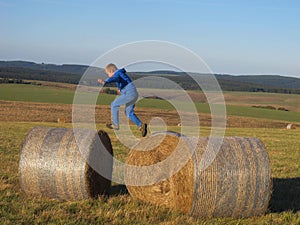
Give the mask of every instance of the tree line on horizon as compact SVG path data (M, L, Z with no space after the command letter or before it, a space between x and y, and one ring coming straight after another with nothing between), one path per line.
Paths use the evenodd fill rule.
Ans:
M29 84L28 80L46 81L66 83L75 84L79 83L82 75L73 73L60 72L56 71L33 69L28 68L10 67L0 67L0 83L6 83ZM259 80L260 84L254 83L247 81L243 82L242 78L236 79L235 77L226 75L215 75L218 81L222 90L225 91L257 92L285 93L286 94L300 94L300 88L284 88L276 87L272 86L268 80L272 79L274 83L282 83L282 77L278 77L274 76L269 79L265 78L265 80ZM169 76L160 71L155 72L149 72L129 73L133 81L142 77L152 76L157 75L155 76L166 77L173 81L177 84L182 88L186 90L200 90L199 86L191 77L186 74L182 73L175 73L175 75ZM94 86L98 85L96 79L99 74L94 74L95 77L91 77L89 80L85 80L83 84ZM153 83L152 86L148 82L147 87L150 88L166 88L157 83ZM113 83L112 85L108 85L108 87L114 87ZM279 80L276 81L276 77ZM34 82L33 84L38 84Z

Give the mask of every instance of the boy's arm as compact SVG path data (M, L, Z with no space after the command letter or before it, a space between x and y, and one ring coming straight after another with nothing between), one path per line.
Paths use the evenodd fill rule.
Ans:
M117 79L114 75L113 77L107 78L105 81L99 78L98 81L100 84L105 85L107 83L112 83L117 81Z
M117 75L116 77L115 75L111 77L106 79L105 82L106 83L112 83L117 81Z
M106 85L104 84L108 83L99 78L98 81L98 83L102 84L104 86ZM121 92L118 88L117 92L119 95ZM118 87L118 86L117 84L117 89Z
M103 80L99 78L97 81L99 81L97 82L103 85L105 84L105 80L104 82Z

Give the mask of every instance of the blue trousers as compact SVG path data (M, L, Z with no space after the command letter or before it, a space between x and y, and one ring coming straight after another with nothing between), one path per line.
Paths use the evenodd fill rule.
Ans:
M138 98L138 93L134 84L130 83L124 87L121 91L121 95L114 100L111 104L111 108L113 124L118 126L119 124L119 109L121 105L125 105L125 112L128 118L135 124L139 127L141 127L142 123L139 118L138 118L134 112L134 110L135 104Z

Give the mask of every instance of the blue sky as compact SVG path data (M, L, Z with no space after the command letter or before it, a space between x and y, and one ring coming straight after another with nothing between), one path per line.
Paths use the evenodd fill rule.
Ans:
M157 0L114 0L108 1L92 0L0 0L0 60L27 60L36 62L89 64L105 52L119 45L129 42L145 40L160 40L173 42L185 46L199 55L209 65L213 72L235 74L273 74L288 75L300 77L300 1L296 0Z

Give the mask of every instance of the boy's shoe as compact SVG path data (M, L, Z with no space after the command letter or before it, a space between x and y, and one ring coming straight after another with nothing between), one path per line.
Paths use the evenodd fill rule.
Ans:
M119 130L119 126L117 126L113 124L106 124L106 127L110 129Z
M147 134L147 124L143 123L139 129L141 131L142 135L142 137L145 137Z

